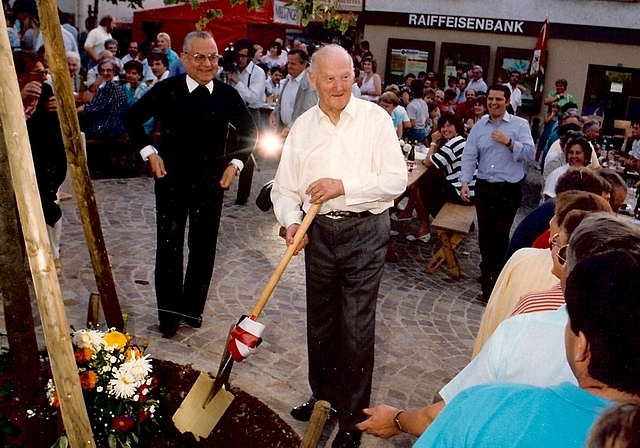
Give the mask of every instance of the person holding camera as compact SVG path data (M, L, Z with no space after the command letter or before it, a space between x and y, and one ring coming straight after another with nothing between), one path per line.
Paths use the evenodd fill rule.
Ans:
M252 62L255 51L252 41L244 38L235 42L234 49L229 58L225 55L225 59L220 78L236 89L248 108L256 124L260 124L260 109L265 103L266 98L265 89L266 77L264 71ZM240 175L237 197L235 201L236 205L245 205L250 194L251 185L254 167L253 157L250 157ZM232 57L232 62L228 60Z

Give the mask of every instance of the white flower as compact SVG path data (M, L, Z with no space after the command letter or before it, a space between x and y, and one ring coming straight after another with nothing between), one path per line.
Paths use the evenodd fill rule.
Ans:
M133 401L135 402L139 401L139 395L137 394L133 396Z
M114 378L110 380L109 384L112 386L112 394L117 398L131 398L136 392L136 385L135 379L130 373L116 369L113 375Z
M143 358L132 359L127 362L122 364L120 368L123 372L127 372L135 378L137 387L143 384L147 381L147 376L152 370L151 363L149 359L149 355L145 355Z
M403 151L407 153L410 152L411 148L411 145L407 143L403 147Z
M100 393L103 391L103 387L102 386L98 386L96 389L97 392Z
M94 330L79 330L74 332L72 336L73 344L80 348L88 347L94 351L96 351L105 346L104 337L104 333Z
M115 363L117 362L117 358L115 356L111 356L109 359L110 364L111 363Z
M28 418L31 418L35 416L35 412L33 410L29 409L26 412Z
M154 413L156 409L154 405L152 405L153 406L150 406L149 411L152 415Z

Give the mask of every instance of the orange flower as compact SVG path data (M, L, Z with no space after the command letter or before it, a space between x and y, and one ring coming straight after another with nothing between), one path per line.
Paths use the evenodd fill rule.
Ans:
M59 408L60 406L58 395L57 391L54 391L52 394L50 399L51 401L52 406Z
M125 361L129 361L132 359L137 359L142 357L141 351L136 347L131 346L126 352L125 357Z
M93 351L88 347L83 347L85 348L80 348L75 351L75 359L78 364L83 364L87 362L91 359L93 355Z
M90 390L94 388L98 380L97 374L93 371L85 371L80 374L80 378L81 386L83 390Z

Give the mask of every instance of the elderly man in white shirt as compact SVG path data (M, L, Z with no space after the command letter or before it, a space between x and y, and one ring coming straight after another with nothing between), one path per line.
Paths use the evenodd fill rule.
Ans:
M274 209L277 219L286 229L286 242L290 246L301 223L303 211L308 212L313 204L321 204L319 215L296 250L305 249L308 329L309 379L312 395L309 400L291 411L293 418L309 421L315 400L328 400L338 414L339 430L331 448L357 448L360 444L361 432L355 426L365 418L361 410L369 406L373 372L376 299L384 265L390 228L388 210L397 196L406 189L407 171L402 154L397 147L397 137L387 112L373 103L354 98L351 92L354 76L352 59L342 47L329 44L315 53L309 76L318 93L319 103L300 116L292 126L286 140L272 190Z

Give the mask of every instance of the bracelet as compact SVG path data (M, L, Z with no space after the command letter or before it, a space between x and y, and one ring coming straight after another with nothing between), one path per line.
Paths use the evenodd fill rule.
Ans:
M395 415L394 420L396 427L399 431L403 433L405 432L399 421L399 417L404 411L405 410L401 410Z

